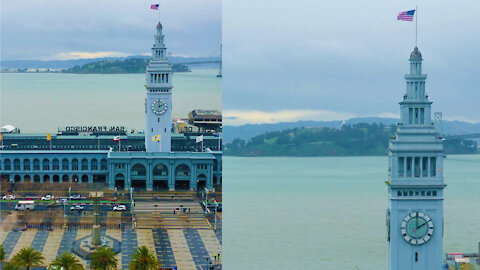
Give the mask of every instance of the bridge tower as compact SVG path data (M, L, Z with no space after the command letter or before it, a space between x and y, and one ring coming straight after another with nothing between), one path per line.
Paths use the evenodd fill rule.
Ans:
M146 70L146 91L145 108L146 120L145 143L147 152L171 152L171 141L172 119L171 113L172 109L172 74L173 76L172 66L167 58L166 48L164 42L164 36L162 32L162 25L159 21L156 28L156 33L154 36L155 41L152 50L152 56Z
M410 56L410 73L405 75L406 83L406 93L400 103L401 117L395 137L389 142L389 181L387 182L389 195L389 206L387 210L387 227L389 246L389 270L441 270L443 259L443 191L445 187L443 173L443 161L444 155L442 138L436 131L431 115L431 104L425 92L425 85L426 75L422 73L422 55L416 46Z

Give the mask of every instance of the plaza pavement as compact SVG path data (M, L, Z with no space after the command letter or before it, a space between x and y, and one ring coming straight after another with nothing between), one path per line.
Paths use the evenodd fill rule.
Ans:
M118 269L128 269L128 263L130 256L138 245L144 245L156 253L157 257L164 267L170 267L177 266L179 270L187 270L206 269L207 261L215 262L214 258L222 249L221 245L214 231L210 229L195 229L191 228L181 229L138 229L134 231L130 229L121 230L111 229L101 232L122 242L121 247L121 253L117 254L118 264ZM26 246L32 246L37 250L41 251L46 258L45 265L49 264L62 252L71 248L74 240L79 239L90 234L90 230L78 229L80 230L72 229L68 230L62 229L56 229L52 231L45 231L34 229L30 229L23 231L3 230L7 228L1 226L0 241L4 245L7 252L7 258L11 259L20 249ZM89 262L78 257L81 263L88 269ZM4 221L9 217L4 217L0 222ZM209 261L206 260L207 256Z

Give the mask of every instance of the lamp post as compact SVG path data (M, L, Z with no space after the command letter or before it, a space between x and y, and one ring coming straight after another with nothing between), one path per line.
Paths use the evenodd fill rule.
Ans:
M133 187L130 187L130 191L131 207L131 216L132 230L134 230L134 206L133 191Z
M214 201L215 207L215 216L214 227L214 231L218 230L217 229L217 212L218 204L216 200Z
M204 189L205 193L205 199L204 206L205 208L204 213L207 214L207 210L208 194L209 190L205 187Z

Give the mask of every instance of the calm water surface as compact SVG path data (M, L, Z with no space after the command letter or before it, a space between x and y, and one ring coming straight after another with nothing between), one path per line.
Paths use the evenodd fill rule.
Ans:
M387 269L387 250L385 216L387 204L387 187L384 182L387 178L387 157L375 157L260 158L224 157L223 165L224 179L223 185L224 215L224 265L231 269L338 269L383 270ZM445 194L445 230L444 247L445 251L477 252L480 239L480 155L462 156L448 156L445 162L445 178L448 185Z
M146 95L144 74L73 74L51 73L0 73L0 124L10 124L21 128L22 132L56 132L57 127L71 125L110 125L125 126L142 131L145 125L145 109L144 100ZM189 73L175 73L173 81L173 117L179 117L186 118L190 110L197 109L216 109L221 110L221 79L216 77L217 69L199 69Z

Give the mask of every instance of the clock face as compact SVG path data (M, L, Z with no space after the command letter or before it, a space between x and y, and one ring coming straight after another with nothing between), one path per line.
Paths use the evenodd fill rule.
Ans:
M420 245L425 243L430 240L431 236L432 236L434 231L434 227L433 220L426 214L422 212L412 212L404 218L401 224L401 233L404 239L409 243L413 245Z
M167 104L164 100L160 99L156 99L152 104L152 110L155 114L160 115L166 112L167 108Z

